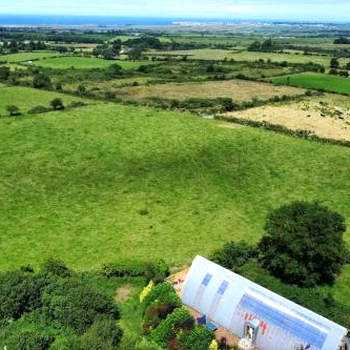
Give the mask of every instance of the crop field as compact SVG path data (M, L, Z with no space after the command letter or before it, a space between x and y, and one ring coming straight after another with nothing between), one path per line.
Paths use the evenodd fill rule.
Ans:
M258 121L266 121L275 124L282 125L292 130L308 130L314 133L319 137L350 141L350 102L348 98L340 96L336 97L329 95L327 96L317 97L305 100L301 102L296 102L272 105L253 108L239 112L227 113L226 117L230 118L230 116ZM340 112L342 113L340 119L336 114Z
M32 108L39 105L49 107L50 102L55 98L61 98L65 105L75 101L84 101L77 97L73 97L66 95L54 92L42 91L32 88L22 87L0 87L0 115L7 115L6 106L11 105L16 105L20 109L21 113L25 114ZM89 102L85 100L84 102Z
M106 60L97 58L79 57L69 57L65 57L53 58L45 60L34 62L34 64L41 67L45 67L63 69L68 69L72 67L79 69L105 68L106 68L113 64L118 64L124 69L135 69L142 65L151 63L147 61L133 61L111 60Z
M311 62L321 64L327 67L330 65L331 57L327 56L316 55L308 56L310 55L294 54L270 53L261 52L239 51L228 50L212 49L197 49L195 50L185 50L163 51L150 52L149 55L154 56L166 56L170 55L175 56L180 56L189 55L189 58L203 60L214 60L233 59L237 61L255 61L261 59L266 60L264 61L270 60L273 62L283 62L285 61L291 63L307 63ZM345 65L349 61L342 57L339 61L341 65Z
M38 60L46 58L59 56L60 55L56 52L48 51L41 52L35 51L37 52L30 52L20 53L8 55L4 55L0 56L0 61L5 61L9 63L18 62L24 62L34 60Z
M291 87L277 86L270 84L253 82L244 80L239 80L234 80L197 83L183 83L179 84L173 83L154 85L149 86L129 87L116 90L116 93L120 96L130 97L134 99L142 99L150 97L158 97L172 99L184 100L192 97L199 98L206 98L229 97L236 101L249 101L254 98L267 99L277 96L288 95L302 95L305 91L301 89Z
M331 75L310 73L301 73L303 74L290 75L279 77L271 79L273 83L286 85L297 86L310 89L322 89L326 91L339 93L350 94L350 79Z

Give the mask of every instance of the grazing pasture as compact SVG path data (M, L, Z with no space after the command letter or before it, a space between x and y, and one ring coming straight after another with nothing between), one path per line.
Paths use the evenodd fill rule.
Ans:
M123 96L135 99L142 99L150 97L156 97L181 100L185 100L189 98L206 98L229 97L236 101L249 101L254 98L258 98L264 100L271 98L275 96L304 94L305 90L292 87L275 86L271 84L261 83L235 79L235 80L194 83L183 83L179 84L173 83L146 86L132 87L128 87L116 90L117 95L121 97Z
M38 60L51 57L59 56L59 53L52 51L36 51L34 52L26 52L14 54L6 55L1 55L0 57L0 61L4 61L8 63L19 62L23 62L35 60Z
M7 269L29 263L35 266L49 256L60 258L78 269L90 269L117 257L164 258L173 266L188 263L196 254L209 254L225 241L242 239L254 243L261 237L266 216L271 209L297 199L318 200L350 219L350 208L346 190L350 185L348 171L350 164L350 149L311 142L248 127L230 129L218 128L218 123L179 113L109 104L99 104L62 112L19 118L0 118L1 155L0 182L0 250L0 268ZM349 230L345 239L350 242Z
M182 56L186 55L193 59L204 60L221 60L226 59L230 60L233 59L237 61L254 61L262 59L266 61L270 60L273 62L283 62L285 61L291 63L307 63L311 62L320 64L328 67L330 64L331 56L311 55L306 55L293 53L289 54L283 53L255 52L238 50L240 51L217 49L196 49L194 50L185 50L163 51L156 51L148 53L151 56ZM342 58L341 57L340 62L344 66L348 61L348 59Z
M284 77L277 77L270 80L274 83L279 84L286 85L297 86L310 89L321 89L326 91L346 94L350 94L350 79L342 77L330 75L323 74L309 73L301 73L301 74L282 76Z
M73 67L77 69L107 68L113 64L118 64L124 69L135 69L144 64L148 64L151 62L145 61L134 61L112 60L107 60L96 58L83 57L75 56L64 56L66 57L53 58L45 60L34 62L34 64L41 67L45 67L63 69L68 69Z
M11 105L16 105L20 109L21 113L25 114L32 108L39 105L46 107L49 107L51 101L55 98L61 98L65 105L73 102L84 101L80 98L62 94L55 92L43 91L32 88L22 87L0 87L0 115L4 116L8 114L6 110L6 106ZM85 103L89 101L84 100Z

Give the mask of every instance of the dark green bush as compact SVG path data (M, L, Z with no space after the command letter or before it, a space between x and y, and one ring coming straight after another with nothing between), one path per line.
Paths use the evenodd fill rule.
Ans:
M47 350L55 339L52 337L42 336L36 332L25 331L10 337L6 343L6 349L9 350Z
M36 106L32 108L28 111L28 114L39 114L49 112L51 109L47 107L39 105L37 106Z
M60 324L64 327L72 329L78 334L84 333L94 322L98 317L103 315L117 319L119 318L119 311L112 299L103 294L93 290L79 279L69 278L60 279L48 286L45 290L42 299L43 304L42 313L48 321L54 321Z
M162 281L169 275L169 268L167 264L162 260L157 261L153 263L136 260L129 260L116 263L110 263L102 265L102 274L107 277L127 277L125 276L134 277L145 277L149 280L153 280L156 284Z
M215 251L211 258L215 262L220 265L231 270L236 271L251 259L257 256L257 251L256 247L254 247L243 241L235 242L231 242L225 243L223 247L219 250Z
M37 276L32 274L19 271L15 271L13 272L4 272L0 273L0 319L3 323L13 319L18 319L25 313L35 310L41 306L41 297L43 290L51 280L43 276Z
M179 341L181 350L199 350L208 349L213 339L215 339L215 335L213 331L212 331L206 327L200 326L196 326L198 327L193 328L189 334L183 333L180 337Z
M61 277L63 278L70 277L72 273L71 272L66 265L62 261L57 259L49 258L41 265L41 269L40 269L42 274L46 274L51 275L57 277Z
M175 338L180 331L184 329L189 330L194 326L194 319L187 310L182 308L178 308L173 312L166 317L166 319L161 322L156 329L153 330L151 334L153 341L160 345L164 347L168 346L171 339Z
M341 215L321 205L317 202L295 202L275 210L268 215L265 227L266 234L261 240L258 246L263 266L275 276L286 282L303 286L313 286L319 284L332 284L346 262L347 251L343 237L344 232L346 231L345 220Z
M63 103L62 99L58 98L53 99L50 103L51 107L55 110L63 110L65 108Z

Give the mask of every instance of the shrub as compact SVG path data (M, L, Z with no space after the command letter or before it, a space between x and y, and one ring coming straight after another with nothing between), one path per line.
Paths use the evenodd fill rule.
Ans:
M17 106L13 105L8 105L6 108L6 109L8 112L10 116L17 116L21 115L20 109Z
M238 243L232 241L224 244L223 248L216 251L210 259L214 261L218 264L224 267L232 270L236 270L238 269L251 259L257 256L257 249L242 241L236 242Z
M163 281L169 274L169 267L162 259L154 263L149 262L145 262L137 260L128 260L115 263L103 264L101 273L108 278L113 277L124 277L128 276L133 277L146 277L148 281L152 280L156 283Z
M119 318L119 311L114 304L113 300L105 295L93 290L79 279L60 279L54 283L50 284L45 290L42 298L43 306L42 310L45 318L49 321L55 321L63 326L72 329L78 334L84 333L94 322L100 315L108 316L114 319Z
M13 272L6 272L0 273L0 321L6 322L12 319L18 319L25 313L29 312L41 306L41 297L43 290L49 282L49 279L42 276L34 276L30 273L26 273L19 271L15 271Z
M5 348L9 350L47 350L53 342L55 338L46 336L42 336L36 332L24 331L26 332L21 332L11 337L7 340Z
M196 326L188 335L184 333L180 336L180 349L183 350L199 350L208 349L215 337L214 332L213 332L209 329L206 327L200 326Z
M9 68L5 66L1 66L0 69L0 80L8 80L10 76L10 68Z
M179 332L184 329L188 330L193 328L194 323L194 319L186 309L180 308L175 310L175 311L168 315L166 319L162 321L156 329L152 331L151 335L153 340L158 344L164 347L166 347L171 339L176 337Z
M33 87L36 88L44 88L48 89L52 86L50 77L42 73L36 73L38 74L34 75L33 82Z
M269 214L265 227L266 234L259 243L259 249L263 266L275 276L281 278L284 282L296 284L302 286L313 286L319 284L332 284L345 263L347 254L343 235L346 229L345 224L345 219L337 213L332 211L316 202L295 202L289 205L285 205Z
M74 101L67 105L68 108L76 108L86 106L87 104L81 101Z
M71 276L71 272L66 265L62 261L57 259L49 258L41 265L41 273L51 275L56 277L60 277L64 278L69 277Z
M63 110L65 108L63 103L62 99L58 98L53 99L50 103L51 107L55 110Z
M36 106L32 108L28 111L28 114L38 114L45 113L50 111L50 108L43 106L40 105Z

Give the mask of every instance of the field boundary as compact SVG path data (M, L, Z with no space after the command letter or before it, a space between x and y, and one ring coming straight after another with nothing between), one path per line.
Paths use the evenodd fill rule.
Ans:
M346 147L350 147L350 141L325 138L320 137L308 130L304 130L300 129L296 130L292 130L284 126L279 124L275 124L265 121L259 121L251 120L243 118L231 117L227 117L220 115L214 117L214 119L228 122L257 128L263 128L264 130L273 131L282 134L286 135L300 138L325 144L329 144Z

